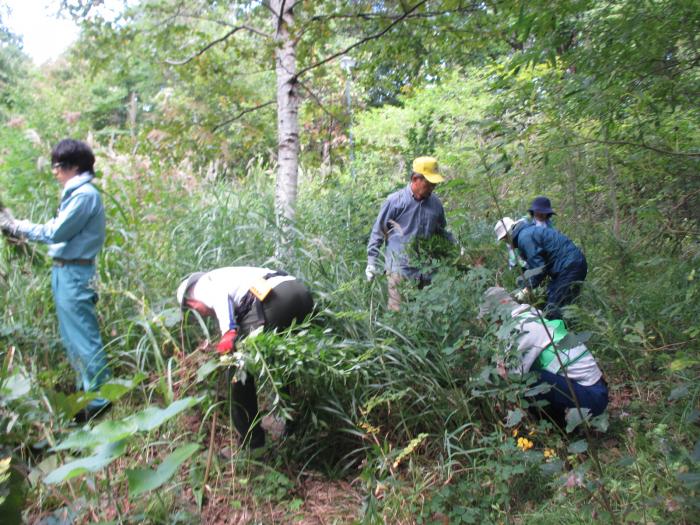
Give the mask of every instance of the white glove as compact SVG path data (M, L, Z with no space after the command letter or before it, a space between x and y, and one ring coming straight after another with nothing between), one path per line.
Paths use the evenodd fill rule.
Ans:
M5 208L0 210L0 229L1 229L15 235L16 230L17 226L17 222L14 218L9 210Z
M375 265L371 264L368 264L365 270L366 278L367 276L367 281L371 281L373 280L375 276L379 274L379 272Z
M517 301L521 303L525 302L527 300L529 291L528 288L523 288L514 293L513 296L516 300Z

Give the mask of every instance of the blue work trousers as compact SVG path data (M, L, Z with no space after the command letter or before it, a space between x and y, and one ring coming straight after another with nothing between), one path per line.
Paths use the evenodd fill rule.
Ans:
M95 265L70 265L58 266L52 267L52 286L61 337L71 364L78 374L78 385L85 392L98 391L111 375L104 350L96 314L95 305L97 301L97 294L91 285L95 272ZM96 409L107 404L106 400L100 398L90 401L88 409Z
M551 280L547 290L547 302L545 307L546 317L549 319L561 319L562 317L560 308L570 304L575 301L580 293L581 284L585 280L587 273L587 264L584 258L582 261L571 264L562 270L557 276Z
M538 371L540 383L547 383L553 386L549 392L537 395L537 400L547 400L549 404L542 409L554 422L563 428L566 426L565 416L567 410L577 407L564 375L556 374L543 370ZM588 408L593 416L600 415L606 409L608 402L608 390L606 382L601 378L598 382L590 386L583 386L575 381L571 381L572 387L581 408Z

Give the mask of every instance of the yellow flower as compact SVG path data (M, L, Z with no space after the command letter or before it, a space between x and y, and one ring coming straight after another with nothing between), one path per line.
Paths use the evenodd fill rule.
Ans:
M523 450L524 451L528 450L534 446L534 443L528 439L523 437L519 437L517 441L517 446Z
M543 452L545 458L548 459L552 458L556 456L556 453L554 449L549 448L545 448Z
M359 424L360 428L361 428L370 434L375 434L379 433L380 429L366 422L363 422Z
M516 437L518 434L518 429L516 428L517 429L513 429L512 433L512 437Z

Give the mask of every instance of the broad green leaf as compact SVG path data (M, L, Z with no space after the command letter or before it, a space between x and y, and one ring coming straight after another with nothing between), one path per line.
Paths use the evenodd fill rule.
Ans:
M90 430L81 430L74 432L56 446L53 450L79 449L94 449L104 444L126 439L139 431L149 431L155 429L164 422L201 401L203 397L196 398L188 397L174 402L165 409L161 409L157 407L149 407L136 414L120 420L110 420L104 421Z
M59 456L56 454L52 454L44 459L30 471L27 477L32 487L36 487L43 478L50 472L59 467Z
M124 440L123 442L109 443L101 447L91 456L73 461L63 465L49 474L43 481L48 484L53 484L79 476L87 472L94 472L103 468L123 454L126 449L126 444Z
M15 373L5 379L0 386L0 393L2 393L3 402L11 401L26 396L29 392L31 388L31 379L20 370L17 370Z
M581 408L579 414L579 409L573 408L568 410L566 417L566 432L570 433L582 423L590 419L590 410L587 408Z
M163 409L155 407L149 407L131 417L136 423L139 431L149 431L156 428L169 419L189 408L201 402L205 398L202 396L197 398L189 397L178 400L170 404L167 408Z
M205 363L198 369L197 374L197 381L198 383L202 381L207 377L215 370L219 367L219 360L210 360Z
M113 402L122 397L123 395L132 390L146 377L142 374L140 374L131 379L125 379L115 378L102 385L99 391L99 396Z
M55 412L62 414L67 418L71 418L73 416L81 409L87 406L90 400L81 392L75 393L69 395L59 392L54 391L46 393L48 399Z
M541 465L540 468L541 472L547 475L552 475L559 474L562 470L564 464L562 460L558 459L553 460L548 462Z
M569 444L568 451L573 454L579 454L585 452L588 448L588 443L584 440L579 440Z
M589 340L592 335L592 332L586 331L578 333L568 332L566 336L558 342L556 346L558 350L566 350L574 348L582 344L584 344Z
M525 391L523 395L527 397L531 397L548 392L553 388L553 384L543 382L538 384L531 388Z
M177 471L181 464L199 449L199 445L195 443L191 443L180 447L171 454L160 464L156 470L144 469L131 469L126 471L129 487L129 493L131 497L135 497L145 492L156 489L168 481Z
M524 417L524 412L520 409L516 409L514 410L509 410L508 413L505 425L508 428L518 425Z
M55 446L53 450L60 450L75 449L79 450L86 449L94 449L105 444L122 440L134 435L139 429L136 422L131 417L121 420L109 420L102 422L95 427L89 430L79 430L71 434L65 439Z
M675 401L684 397L688 395L689 391L689 384L685 384L680 386L673 389L670 393L668 397L668 401Z
M601 432L607 432L609 425L609 415L607 411L599 415L592 418L591 420L591 424L593 427Z

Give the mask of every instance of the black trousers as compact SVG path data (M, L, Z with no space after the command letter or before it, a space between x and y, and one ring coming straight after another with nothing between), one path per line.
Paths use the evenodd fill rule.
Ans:
M265 330L283 329L289 327L295 321L299 323L313 311L314 303L308 288L297 280L292 280L281 283L271 290L262 304L254 304L240 322L240 329L243 338L258 327L263 326ZM257 394L254 378L252 374L247 374L246 382L234 381L236 370L232 367L228 367L226 375L228 390L230 417L243 442L248 442L252 448L263 446L265 442L264 432L260 425L260 417L258 409Z
M568 266L555 278L549 283L547 294L547 303L545 307L545 314L548 319L562 319L561 307L571 304L578 298L581 290L581 285L585 279L587 274L587 263L584 258L582 261L574 263Z

